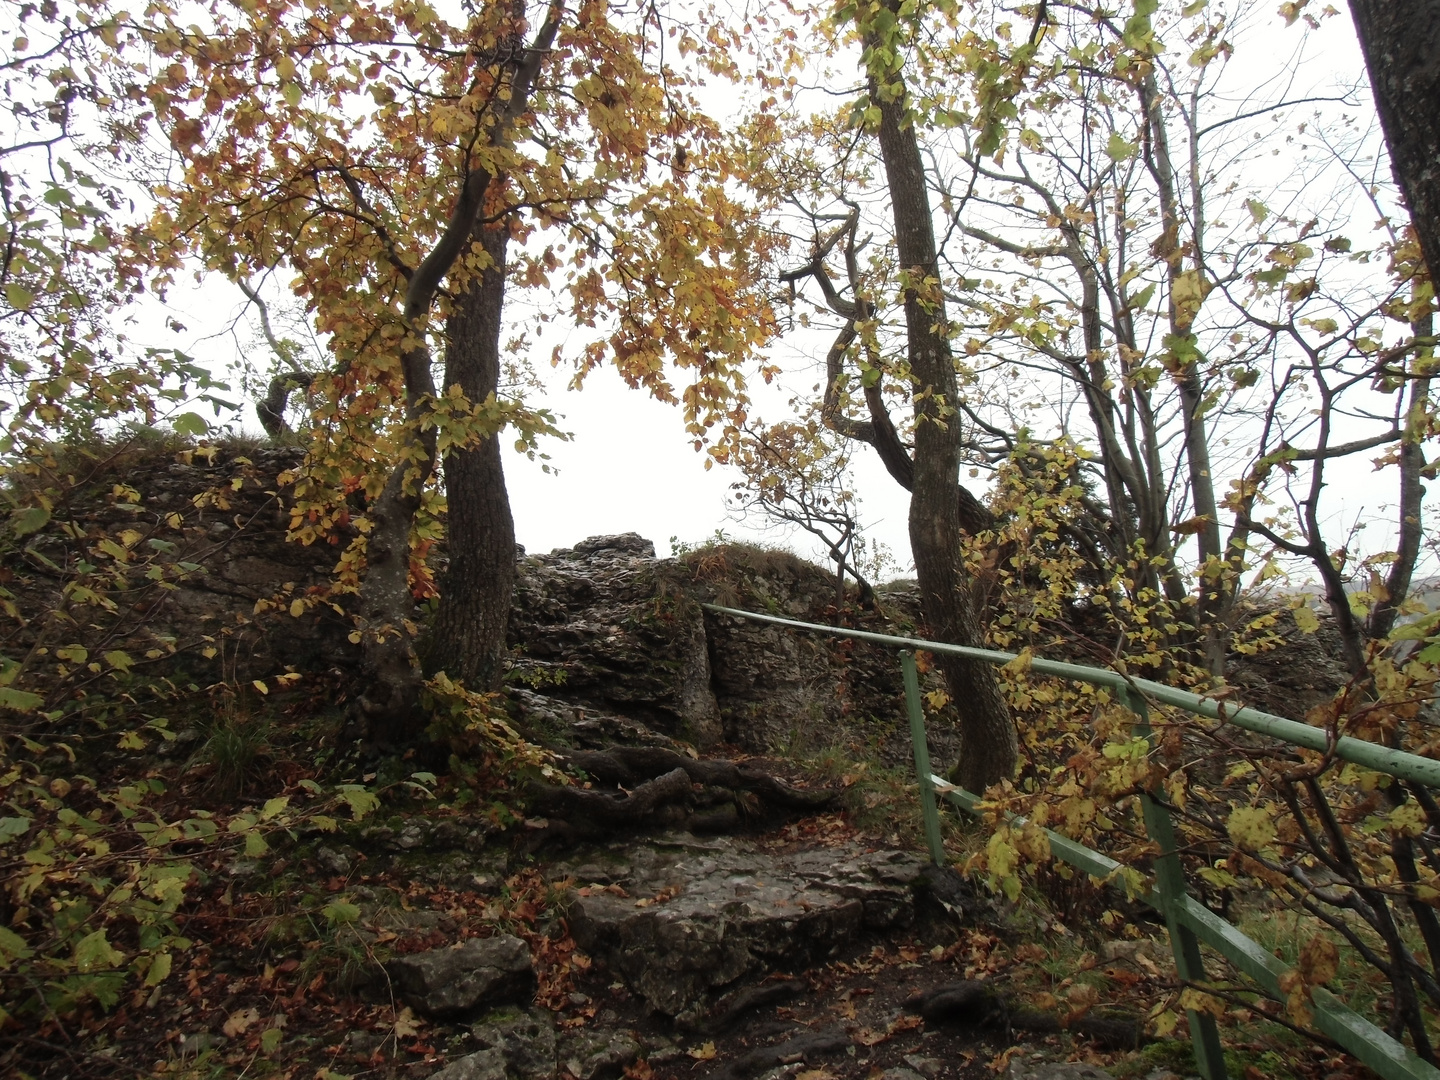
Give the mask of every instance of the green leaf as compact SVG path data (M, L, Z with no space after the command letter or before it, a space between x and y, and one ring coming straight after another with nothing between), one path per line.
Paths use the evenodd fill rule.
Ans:
M118 967L124 960L124 955L108 943L105 929L101 928L87 935L78 942L74 950L73 958L77 969L82 972L97 970L108 970Z
M1145 308L1152 298L1156 290L1156 284L1152 282L1136 294L1129 298L1126 302L1126 308L1133 312Z
M273 1027L266 1030L261 1035L260 1044L261 1052L268 1056L272 1054L279 1048L283 1035L282 1028Z
M155 987L170 974L173 963L173 955L168 952L163 952L154 956L146 974L145 985Z
M339 797L350 809L355 820L361 820L379 806L379 800L377 796L360 785L340 785L338 792Z
M1117 163L1128 159L1134 155L1138 149L1138 144L1129 142L1117 132L1110 135L1105 148L1105 154Z
M247 833L245 838L244 853L247 857L259 857L269 851L269 845L259 832L252 831Z
M10 282L5 285L5 295L8 302L14 309L22 311L29 309L34 299L33 294L23 286L16 282Z
M33 820L23 817L0 817L0 844L6 843L10 840L27 832L31 826Z
M33 952L18 934L6 927L0 926L0 969L7 969L14 960L24 961L32 956Z
M268 800L262 809L260 815L260 821L269 821L288 807L289 796L280 796Z
M40 707L44 701L43 696L9 687L0 687L0 708L6 708L24 712L32 711Z
M351 924L358 920L361 913L359 907L346 901L336 901L322 908L322 913L330 923L337 925Z
M32 506L16 511L10 518L11 527L16 536L21 538L41 530L51 519L51 510L41 506Z
M208 434L210 429L208 424L202 416L192 411L180 414L173 419L171 423L172 428L178 435L202 437Z
M1263 202L1256 199L1250 199L1246 201L1246 205L1251 215L1253 220L1257 225L1265 221L1269 214L1268 209Z

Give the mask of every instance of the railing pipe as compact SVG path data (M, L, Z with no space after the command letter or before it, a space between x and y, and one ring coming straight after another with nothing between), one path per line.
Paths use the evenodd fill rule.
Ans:
M1073 679L1114 690L1119 698L1127 688L1137 690L1150 700L1180 708L1321 753L1332 748L1328 733L1322 729L1247 707L1230 706L1224 702L1119 672L1033 657L1029 669L1040 673ZM902 649L951 654L1003 665L1018 659L1017 654L816 624L704 603L707 611L839 637L851 638ZM1334 740L1333 753L1341 759L1406 780L1440 788L1440 762L1363 740L1341 735Z

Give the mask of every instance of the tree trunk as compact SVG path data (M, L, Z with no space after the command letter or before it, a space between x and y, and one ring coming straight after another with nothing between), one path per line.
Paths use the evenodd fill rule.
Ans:
M869 95L880 107L879 139L895 224L897 252L901 272L909 277L904 292L908 356L913 377L912 396L916 419L913 481L909 518L909 532L925 618L934 637L965 646L980 646L983 639L961 553L961 512L957 496L962 434L954 407L958 391L944 302L941 294L932 216L923 163L914 126L905 117L903 94L885 101L899 86L880 87L872 75ZM1014 774L1018 752L1016 733L994 670L988 663L941 656L936 658L962 716L960 760L953 773L955 781L975 793Z
M407 430L400 462L392 471L381 493L365 514L371 523L366 549L367 570L359 592L365 690L357 703L368 741L393 749L411 740L420 725L420 694L423 678L414 650L414 601L409 582L410 531L433 469L436 446L435 428L420 425L434 397L429 348L422 344L406 350L402 355L407 404Z
M409 583L410 531L436 461L437 431L424 421L433 412L436 393L424 327L441 283L459 258L469 251L478 232L482 249L487 235L476 227L493 179L488 169L472 167L462 174L456 201L440 239L409 277L403 309L404 322L420 340L400 354L407 414L407 435L400 457L380 496L366 513L372 527L367 539L367 567L359 598L366 691L357 703L371 741L393 748L416 741L425 726L419 698L424 679L415 647L414 604ZM479 523L502 512L509 539L503 544L504 568L501 579L487 578L485 558L497 558L492 546L455 577L470 593L457 602L456 622L482 607L500 621L501 647L513 578L514 541L497 446L493 437L474 450L480 463L464 462L451 482L461 489L459 517L471 519L461 526L458 542L452 527L452 545L463 549L465 542L485 533ZM553 2L529 49L518 29L502 63L501 81L509 76L509 94L488 135L493 146L506 146L515 122L527 108L535 78L554 41L564 7ZM483 278L473 282L459 306L467 325L493 318L497 328L503 291L503 271L486 291ZM499 253L496 265L503 267L507 230L495 229ZM504 601L477 599L485 588L503 589ZM463 315L470 303L491 305L480 318ZM464 369L455 380L466 384L475 365L456 359ZM347 184L360 203L359 181L347 176ZM518 0L514 6L517 25L525 6ZM475 665L477 671L494 664L493 660ZM486 448L494 457L485 465Z
M1350 6L1390 154L1393 172L1406 200L1431 278L1440 273L1440 106L1440 0L1351 0Z
M449 451L444 461L447 501L447 541L450 565L442 583L439 607L425 664L429 670L442 671L472 690L494 689L502 675L506 635L515 571L515 532L505 484L499 438L497 432L473 446ZM508 221L478 229L477 240L491 262L460 297L446 324L445 387L459 385L470 403L480 405L497 392L499 380L501 320L504 292Z

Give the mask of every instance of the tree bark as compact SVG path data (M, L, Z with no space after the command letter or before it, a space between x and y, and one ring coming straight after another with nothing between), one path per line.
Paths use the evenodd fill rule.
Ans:
M442 671L472 690L494 689L502 675L506 633L515 573L515 531L505 483L498 432L472 447L451 450L444 459L447 500L447 542L450 565L441 585L439 606L425 663L430 671ZM476 240L491 262L460 297L446 324L445 387L459 385L469 403L480 404L496 393L499 385L501 320L509 230L507 220L478 229Z
M869 94L880 110L879 139L893 213L899 266L908 279L904 291L907 349L913 379L912 398L916 419L909 529L923 609L932 636L964 646L982 646L983 638L961 552L961 518L957 490L963 436L955 412L943 415L943 406L953 410L958 388L939 273L931 207L915 126L906 117L899 85L880 87L872 74ZM1014 774L1018 753L1016 732L994 670L985 662L942 656L936 658L962 716L960 760L953 772L955 782L976 793Z
M1440 0L1351 0L1350 6L1391 159L1392 170L1404 196L1432 279L1440 272Z

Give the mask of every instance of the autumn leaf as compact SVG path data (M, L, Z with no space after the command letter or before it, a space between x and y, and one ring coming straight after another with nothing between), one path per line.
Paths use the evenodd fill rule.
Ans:
M1259 852L1269 847L1277 837L1276 822L1264 808L1252 806L1239 806L1232 810L1227 821L1227 832L1236 845L1249 850Z
M223 1024L222 1031L227 1038L235 1038L243 1034L260 1019L259 1011L252 1007L234 1011Z

